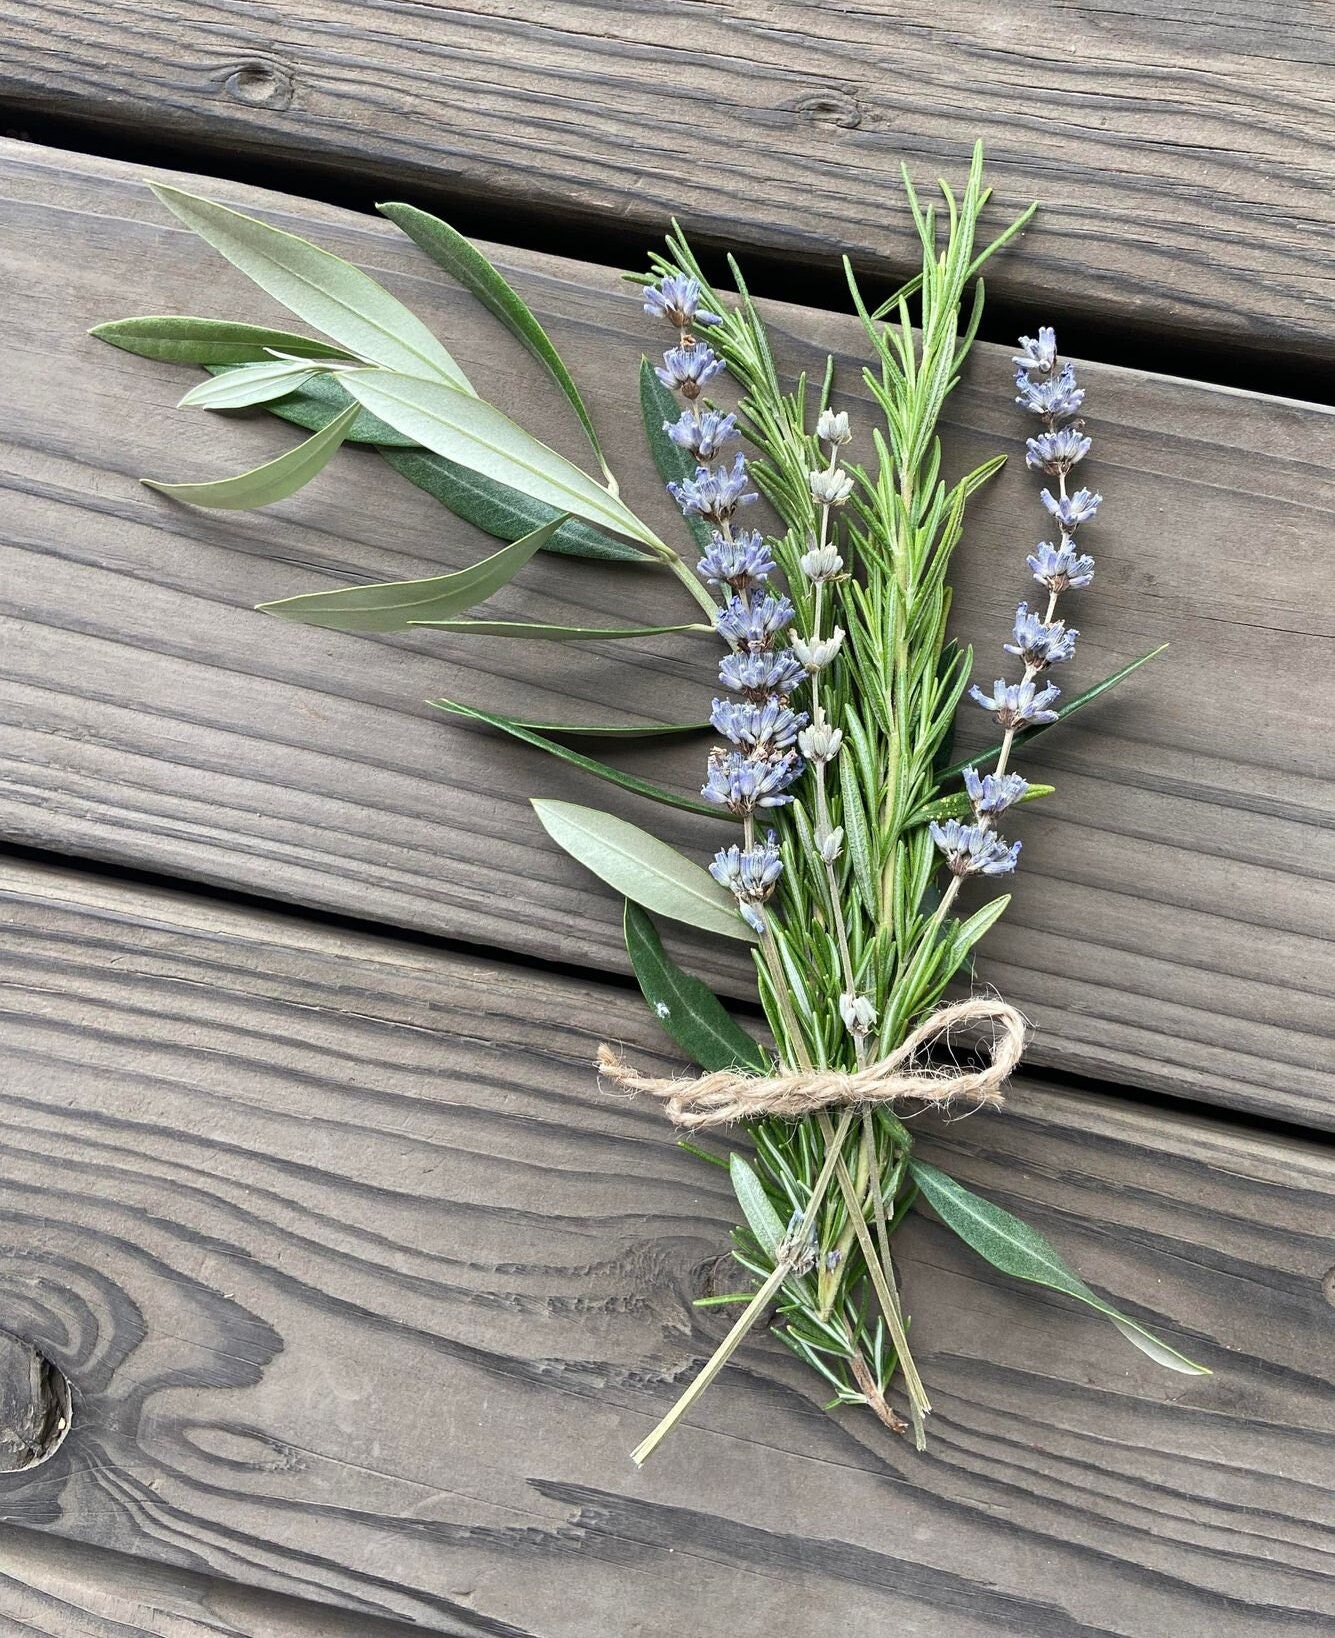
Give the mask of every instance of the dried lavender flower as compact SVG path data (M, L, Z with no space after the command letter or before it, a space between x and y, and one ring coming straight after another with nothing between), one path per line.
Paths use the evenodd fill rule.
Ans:
M1036 581L1054 594L1069 589L1079 589L1089 585L1094 577L1095 561L1091 555L1077 553L1071 542L1063 541L1059 546L1045 541L1038 544L1034 553L1028 556L1027 563Z
M800 732L808 722L807 712L795 712L776 696L772 696L759 703L748 701L740 702L716 698L713 702L710 721L715 730L734 743L752 749L763 747L768 751L787 750L798 742Z
M844 560L834 545L829 543L808 550L800 559L799 565L804 576L813 584L827 583L839 578L844 568Z
M809 483L812 496L821 506L842 507L847 501L854 490L854 478L849 474L837 468L809 472Z
M701 517L715 524L726 524L739 507L751 504L759 498L757 492L750 489L745 457L739 453L731 468L721 466L714 468L698 466L694 478L678 483L669 483L667 487L685 515Z
M995 817L1022 799L1029 788L1029 782L1019 774L1009 773L980 775L974 767L967 767L963 773L965 788L976 815L990 818Z
M1066 475L1091 449L1091 438L1082 434L1079 421L1066 426L1050 430L1026 441L1026 464L1031 470L1042 471L1054 476Z
M741 593L765 582L777 569L771 550L758 531L739 531L727 538L717 531L697 564L697 571L708 584L716 587L727 586L736 593Z
M1102 499L1101 495L1084 488L1079 489L1072 495L1055 497L1045 488L1040 493L1040 499L1047 510L1059 523L1064 531L1072 532L1095 515Z
M844 640L845 632L836 625L827 639L809 641L795 635L790 641L791 650L808 673L816 673L828 667L838 654Z
M1045 375L1052 371L1056 360L1056 341L1054 329L1049 326L1041 326L1036 337L1020 336L1021 353L1013 356L1012 362L1019 372L1035 372Z
M929 827L931 837L943 854L948 868L958 877L980 874L994 876L1011 873L1016 869L1022 844L1017 841L1011 845L990 829L949 818L944 824L933 821Z
M802 773L803 765L800 758L790 752L769 757L755 756L717 748L710 754L707 780L700 793L705 799L740 816L748 815L757 809L782 806L794 800L786 789Z
M686 331L694 324L706 327L720 322L718 316L700 308L701 288L697 279L681 274L666 275L657 285L648 286L644 292L644 311L652 316L665 318L679 330Z
M680 391L689 401L697 398L703 386L726 368L724 362L706 343L693 342L668 349L664 354L664 366L655 368L655 372L662 383L671 389Z
M1025 408L1046 418L1064 418L1077 413L1084 399L1084 390L1078 387L1073 367L1068 362L1057 375L1045 379L1035 380L1023 369L1016 372L1015 383L1019 390L1016 402Z
M1012 642L1003 645L1004 649L1022 659L1027 667L1042 671L1053 664L1068 660L1074 654L1078 630L1067 628L1064 621L1045 622L1039 614L1028 609L1027 603L1021 602L1017 609Z
M999 725L1008 730L1019 730L1052 722L1057 719L1057 713L1050 708L1060 696L1060 690L1051 684L1039 691L1033 681L1010 683L1000 678L995 681L993 696L988 696L975 684L970 690L970 697L983 708L992 713Z
M775 637L791 624L795 616L793 604L786 596L767 593L753 600L735 597L716 615L715 626L720 636L734 648L753 650L771 648Z
M762 699L771 694L785 698L795 692L807 679L808 674L795 654L790 649L775 651L742 651L728 654L720 663L719 674L723 686L735 693L743 694L752 699Z
M663 422L664 429L672 441L689 452L701 463L709 462L719 454L724 445L737 436L735 414L693 407L683 412L676 422Z

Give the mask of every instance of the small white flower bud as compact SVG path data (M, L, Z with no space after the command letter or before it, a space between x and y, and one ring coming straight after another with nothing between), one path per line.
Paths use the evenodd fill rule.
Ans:
M821 858L826 864L835 864L842 855L844 838L843 827L835 827L817 839Z
M846 994L840 996L839 1007L841 1017L849 1031L857 1036L866 1035L876 1025L877 1017L876 1010L869 997Z
M848 413L843 411L836 412L826 407L818 418L817 435L820 440L837 445L842 445L852 440Z
M791 650L808 672L813 673L822 670L832 663L842 646L844 635L842 628L835 627L829 638L811 643L797 636L792 637L790 642Z
M851 475L839 469L810 472L809 477L810 488L813 497L820 505L838 507L844 504L853 492L854 481Z
M827 544L809 551L800 558L800 567L806 578L813 583L827 582L837 578L843 570L844 562L834 545Z
M826 722L820 722L803 729L798 736L798 746L803 756L810 762L823 764L832 761L839 750L843 737L842 730Z

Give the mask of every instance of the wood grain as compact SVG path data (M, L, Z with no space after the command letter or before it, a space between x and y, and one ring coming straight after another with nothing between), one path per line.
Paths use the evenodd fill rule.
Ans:
M1335 144L1330 92L1335 36L1329 9L1293 0L1258 7L1243 0L1076 0L1025 7L1022 25L1008 0L985 0L944 13L927 0L864 0L834 7L791 0L627 4L622 0L312 0L301 6L236 0L47 0L39 30L23 0L0 0L0 93L15 113L56 114L157 144L180 143L232 167L238 156L468 205L596 236L609 226L656 237L673 214L709 239L836 271L842 250L881 275L908 272L910 230L898 177L904 159L922 184L963 170L974 137L986 140L1001 205L1012 213L1038 195L1044 212L1022 250L989 281L1014 310L1092 321L1111 350L1121 329L1316 367L1335 358L1329 312L1335 215L1329 183Z
M639 999L595 985L23 865L0 875L3 1104L0 1300L8 1325L62 1366L77 1395L70 1439L43 1469L0 1479L6 1521L207 1575L462 1634L799 1636L813 1620L858 1638L905 1630L931 1638L1236 1638L1321 1630L1335 1614L1330 1538L1335 1415L1331 1384L1332 1150L1020 1083L1008 1112L922 1133L923 1151L1035 1221L1098 1287L1218 1372L1198 1380L1161 1372L1090 1314L994 1277L937 1226L914 1217L901 1256L920 1360L937 1408L924 1457L862 1417L820 1411L815 1380L772 1339L757 1338L650 1467L637 1475L625 1454L665 1408L726 1323L690 1306L710 1280L736 1282L718 1263L733 1214L726 1176L680 1151L654 1110L596 1090L590 1059L608 1034L652 1066L660 1038Z
M294 500L260 514L202 514L150 494L137 476L204 477L241 469L291 444L294 434L265 417L216 419L172 408L192 373L132 358L85 338L88 324L130 311L208 311L260 320L278 312L194 239L171 226L132 172L9 144L0 160L0 251L9 266L8 387L0 414L6 576L0 586L0 832L12 839L581 965L624 970L619 903L548 843L526 804L533 793L608 804L699 854L718 846L718 827L613 793L531 751L445 722L419 702L440 694L547 721L694 720L707 713L715 657L708 638L581 647L429 637L383 640L285 627L251 611L254 602L355 579L420 575L494 549L364 452L348 452ZM1332 621L1335 416L1306 406L1090 367L1091 479L1107 497L1095 535L1101 576L1078 610L1084 639L1072 682L1082 687L1164 640L1173 649L1126 689L1038 746L1025 771L1059 785L1059 795L1023 815L1025 862L1012 911L988 941L982 971L1037 1023L1032 1061L1325 1125L1335 1119L1335 1090L1326 1049L1335 990L1335 856L1330 827ZM584 382L631 501L672 530L630 406L642 349L660 339L612 276L576 262L502 253ZM484 388L577 457L580 436L533 365L386 225L309 204L216 187L370 267L433 321ZM958 568L957 631L979 645L979 676L989 679L1043 519L1032 477L1015 461L977 506ZM498 614L599 625L674 618L686 599L656 573L543 558L495 603ZM1003 353L985 347L950 410L948 462L955 470L1023 438ZM865 427L849 321L795 308L772 310L781 356L795 365L836 349L853 414ZM702 743L629 752L626 765L684 788L699 783ZM746 956L701 942L692 963L734 993L753 994Z
M24 1638L402 1638L425 1630L276 1595L167 1566L84 1547L79 1543L6 1527L0 1551L0 1620Z

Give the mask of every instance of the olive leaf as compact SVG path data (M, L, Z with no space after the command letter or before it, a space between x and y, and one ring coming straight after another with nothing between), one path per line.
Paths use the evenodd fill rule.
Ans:
M707 720L688 723L672 724L647 723L622 725L547 723L524 719L511 719L516 727L524 728L548 736L561 736L573 738L658 738L701 734L711 729L713 725Z
M549 739L539 732L515 719L445 699L428 701L434 708L497 728L593 776L662 805L719 818L720 812L696 797L677 792L612 767Z
M415 580L362 585L300 595L259 605L261 611L278 617L337 630L366 631L406 630L421 615L458 613L481 602L505 585L548 539L560 520L555 520L479 562L452 573Z
M765 1051L732 1018L712 991L700 980L684 972L665 951L654 923L644 910L628 899L625 906L624 929L627 950L644 998L669 1038L704 1071L727 1070L742 1067L765 1073L771 1067Z
M515 638L563 643L570 642L633 640L660 635L687 632L708 632L709 628L697 623L658 626L606 628L598 627L572 627L532 622L438 619L413 619L410 624L453 633L505 638Z
M87 333L120 349L146 358L205 365L233 365L264 360L277 351L308 357L347 360L352 356L335 345L295 333L251 324L181 315L143 315L97 325Z
M645 909L712 933L754 943L755 935L739 915L735 899L702 868L665 843L630 823L597 810L550 799L534 799L532 804L542 824L554 841L603 881Z
M1067 1294L1107 1317L1131 1343L1162 1366L1186 1375L1212 1374L1162 1342L1139 1323L1122 1314L1094 1293L1065 1263L1042 1235L1011 1213L980 1196L931 1165L912 1158L908 1162L910 1174L942 1221L979 1255L1004 1273Z
M360 269L301 238L238 211L165 184L150 184L156 196L177 218L289 310L359 358L382 366L446 382L459 392L471 394L471 384L453 358L411 311Z
M622 502L581 469L546 446L490 404L442 383L384 371L344 373L342 384L366 408L429 450L543 503L661 550L663 544Z
M526 303L482 252L444 221L407 203L381 203L376 208L411 238L427 254L486 306L545 368L570 403L606 476L612 477L591 418L578 389L559 353Z
M747 1224L759 1245L773 1263L777 1264L787 1228L756 1173L743 1156L735 1153L730 1157L729 1170L734 1192Z
M195 406L218 410L253 406L281 397L311 380L317 372L309 361L297 362L272 360L238 367L200 383L188 391L178 402L178 407Z
M355 413L355 407L351 407L326 427L276 459L229 479L193 483L171 484L149 479L141 480L149 487L171 498L207 508L222 509L247 509L267 505L289 497L311 480L329 461L343 440Z

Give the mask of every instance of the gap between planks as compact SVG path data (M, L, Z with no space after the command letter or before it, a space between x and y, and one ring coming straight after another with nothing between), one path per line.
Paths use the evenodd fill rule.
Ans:
M1315 388L1335 356L1326 322L1335 227L1327 181L1335 139L1328 89L1335 39L1319 8L1287 6L1261 16L1243 0L1208 8L1098 0L1041 9L1018 36L1007 0L983 0L946 17L928 0L873 0L832 10L789 0L627 6L616 0L552 0L537 11L502 0L421 5L412 0L310 0L297 16L235 0L52 0L53 33L34 32L21 0L0 0L0 96L41 137L118 145L121 156L212 167L264 167L244 180L364 190L389 185L418 199L471 210L502 239L515 218L616 244L619 257L676 214L703 239L762 254L778 281L793 267L821 269L833 289L841 250L884 279L910 272L899 166L906 159L920 184L963 172L974 136L985 138L999 195L1013 213L1037 193L1045 203L1022 264L997 265L988 278L1011 318L1030 326L1036 313L1079 324L1078 351L1137 337L1142 359L1230 370L1239 385L1302 376Z
M681 1152L655 1109L597 1092L590 1061L606 1033L660 1063L660 1038L638 1002L575 982L52 869L0 866L0 1039L6 1119L0 1149L0 1292L7 1324L47 1352L75 1384L75 1426L48 1465L0 1484L0 1507L10 1523L255 1587L472 1635L688 1631L700 1638L800 1638L813 1614L854 1638L910 1626L924 1638L1247 1638L1320 1628L1335 1615L1329 1548L1335 1167L1329 1153L1018 1081L1006 1113L918 1128L923 1151L1050 1233L1094 1285L1217 1371L1204 1381L1164 1374L1082 1309L996 1276L923 1216L910 1219L900 1257L918 1352L937 1407L926 1457L854 1413L825 1416L813 1376L760 1334L652 1466L636 1474L625 1454L708 1351L725 1321L690 1304L716 1278L735 1210L725 1176Z

